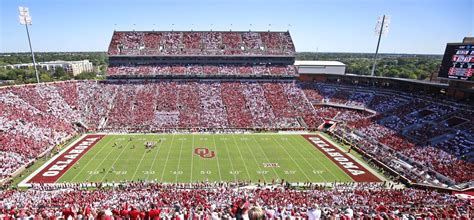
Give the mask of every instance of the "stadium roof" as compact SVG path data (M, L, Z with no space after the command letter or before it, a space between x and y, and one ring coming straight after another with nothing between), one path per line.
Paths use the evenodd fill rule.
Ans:
M294 65L299 66L334 66L347 66L343 63L338 61L308 61L296 60L294 64Z

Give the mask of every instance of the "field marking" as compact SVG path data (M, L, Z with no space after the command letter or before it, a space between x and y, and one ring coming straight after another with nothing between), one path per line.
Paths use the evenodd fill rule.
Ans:
M173 143L175 136L175 134L172 134L172 139L168 152L167 156L166 161L164 164L161 177L160 182L164 181L163 180L164 175L168 161L171 150L173 147Z
M386 177L380 174L375 170L365 161L360 159L356 156L351 153L347 153L346 155L347 155L353 159L356 162L363 167L364 167L373 175L377 177L382 181L387 181L387 179ZM347 151L340 145L342 144L333 140L335 139L331 136L327 136L326 134L322 133L320 134L318 134L322 137L327 141L332 144L343 152Z
M322 165L326 171L327 171L336 179L338 179L338 177L326 166L324 162L321 162L318 156L314 150L311 150L311 154L313 154L318 162L318 163L322 164ZM311 144L305 138L301 136L299 136L298 139L302 139L301 141L297 140L297 143L304 148L303 143L307 143ZM329 158L316 148L318 152L319 152L329 160L330 162L336 166ZM346 175L355 182L351 177L344 172L342 172ZM328 182L327 180L324 181ZM313 146L312 146L313 148L315 147ZM339 166L338 168L340 169ZM323 178L324 180L324 177Z
M308 161L305 156L300 153L301 149L298 149L294 148L293 144L288 144L292 146L293 150L297 152L304 160L312 169L312 170L316 170L312 163L308 162ZM318 163L326 169L326 171L330 172L335 178L336 179L338 178L333 174L325 167L324 163L321 162L318 157L313 154L313 152L310 153L316 158L316 159ZM318 173L318 174L324 182L328 182L326 178L321 174ZM303 150L305 146L301 146L301 147ZM300 138L298 137L294 136L296 137L294 138ZM298 143L300 146L299 142ZM290 142L289 140L288 142Z
M224 141L224 145L229 158L230 164L231 164L231 168L233 173L235 183L236 181L237 183L237 177L235 173L235 169L233 165L232 159L230 155L229 150L228 151L226 140L222 140Z
M251 135L254 141L255 142L256 142L262 152L265 156L266 160L267 158L268 163L272 163L269 158L264 151L262 146L261 145L256 139L253 135ZM278 174L275 169L276 168L271 168L271 171L272 169L279 181L280 180L282 179Z
M230 153L230 149L236 149L231 147L233 142L228 138L233 138L234 143L235 143L240 156L242 162L245 169L246 169L247 175L250 179L254 178L258 176L263 176L263 179L268 179L268 173L267 175L260 173L256 175L252 174L251 176L247 164L249 159L247 154L245 160L242 153L243 148L237 147L238 146L243 146L242 141L244 141L248 150L249 147L250 149L252 144L248 143L252 137L257 143L261 149L260 150L264 155L269 162L269 158L270 159L263 149L264 145L266 147L267 145L258 142L259 137L254 134L251 134L247 136L242 136L246 141L242 140L238 145L236 141L240 136L230 135L224 138L224 145L227 150L227 154L229 155L229 162L231 163L229 167L235 171L235 168L239 169L233 165L233 162L237 162L241 160L240 159L233 158ZM83 176L88 176L88 179L92 178L94 179L100 176L87 175L87 172L84 171L91 167L91 164L96 164L100 158L99 158L101 154L106 153L103 149L107 148L107 150L112 149L109 145L115 140L115 137L108 137L112 139L105 141L104 145L105 145L102 149L98 149L97 153L87 158L91 158L86 162L84 162L85 166L81 168L79 172L75 174L74 178L71 181L77 180L78 176L82 176L81 173L86 173ZM306 153L310 153L310 155L313 155L316 160L319 164L314 163L308 156L308 158L303 157L304 162L314 169L316 167L318 168L323 167L326 172L332 176L336 178L341 177L335 175L337 170L332 171L332 167L328 164L322 163L320 158L319 151L307 150L313 152L299 151L297 152L299 156L306 155ZM112 164L115 165L118 161L116 160L121 158L111 158L111 154L115 153L119 149L115 149L113 152L109 152L104 160L103 158L101 162L95 170L99 170L101 166L105 163L109 164L112 160L116 161ZM307 140L303 138L301 140L295 139L297 140L291 140L288 137L288 143L290 143L293 150L298 149L298 146L304 146ZM153 157L153 161L151 166L150 171L154 169L153 167L157 160L162 161L163 159L156 155L166 152L161 152L161 148L168 144L166 143L164 146L162 141L159 145L159 147L155 153L155 157ZM137 174L140 169L141 164L143 164L143 161L151 161L151 158L146 158L143 154L141 159L137 158L133 163L140 161L132 177L132 179L136 177ZM363 166L373 174L382 179L378 175L374 174L373 170L366 167L368 166L359 159L360 158L355 157L355 159L359 164ZM166 161L164 170L161 176L161 182L164 177L164 172L166 171L166 167L170 165L168 163L170 160L170 148L167 155ZM340 149L343 149L339 143L335 142L330 138L326 136L322 136L326 140L331 143L336 147ZM270 140L277 141L280 146L283 146L282 140L286 137L272 136ZM226 170L220 170L220 160L227 160L224 158L217 158L217 162L220 178L222 181L222 172ZM193 161L194 155L192 150L191 176L190 175L191 182L193 179ZM294 157L293 158L291 154L289 157L285 157L285 159L301 162L298 157ZM181 159L183 150L183 148L186 149L184 144L184 140L183 140L181 147L179 160L186 160L185 159ZM213 140L217 154L217 146L215 134L208 134L213 136ZM318 172L314 173L318 175L322 177L325 182L329 181L325 177L325 175ZM313 179L317 175L314 175L310 172L302 172L307 178L309 173ZM260 165L256 159L256 155L252 154L252 156L257 165ZM237 173L230 173L234 176L234 180L239 178ZM193 132L192 134L193 148L194 146L195 139L195 135ZM150 173L145 173L148 178L154 175ZM283 148L285 149L287 155L291 149L287 148ZM274 171L278 178L281 178L278 173L274 169ZM122 149L122 151L118 156L120 157L126 149ZM289 134L294 136L291 138L300 138L293 134ZM176 134L172 134L173 139L176 138ZM304 166L300 166L296 163L300 170ZM107 173L102 179L106 178L109 174ZM98 142L97 145L102 145L102 142ZM220 152L225 154L222 148ZM179 161L178 169L181 168ZM271 157L272 160L278 157ZM156 140L156 135L152 137ZM354 159L354 155L350 155L353 159ZM80 160L75 163L77 164L80 163ZM126 144L129 148L130 143ZM261 171L264 171L260 168L257 168ZM252 165L249 166L253 169ZM254 148L249 150L255 150ZM272 151L266 151L270 153ZM118 178L115 175L114 178ZM353 180L350 176L348 177ZM170 135L169 133L165 135ZM269 135L268 133L264 135ZM239 156L235 155L238 158ZM268 142L268 138L266 138ZM321 167L318 165L322 165ZM343 174L347 175L346 173ZM175 177L178 178L178 176ZM86 181L85 180L80 181ZM57 181L60 182L60 180ZM152 134L155 135L157 134Z
M335 164L343 171L347 174L350 175L353 180L357 182L382 182L379 178L372 174L372 173L350 157L346 155L348 153L343 151L337 146L331 143L325 138L320 135L304 135L303 137L307 140L322 152Z
M69 182L74 182L78 175L82 173L85 168L88 167L89 163L98 155L102 152L111 141L115 139L112 138L111 139L107 141L106 145L95 154L94 155L90 160L88 160L84 167L77 173L76 174ZM96 143L95 148L98 144L99 145L100 141ZM88 175L90 176L85 180L87 181L92 175ZM81 161L79 160L75 163L79 163ZM60 181L61 178L57 180ZM105 138L108 136L103 137ZM111 153L110 151L109 154Z
M67 145L57 153L52 156L48 161L39 167L40 168L34 170L31 174L21 181L18 185L20 187L31 187L31 184L29 183L28 182L39 173L49 165L53 162L60 156L65 152L71 148L77 143L85 137L88 135L86 134L84 134L82 135L71 143L70 143ZM75 136L74 135L71 139L71 140L75 138ZM35 162L37 161L39 160L35 160Z
M153 159L152 163L149 170L148 169L149 173L147 175L146 180L148 180L150 175L151 170L152 171L154 164L156 160L156 158L158 154L161 149L162 143L163 145L164 140L161 140L161 136L159 139L160 139L160 145L158 147L157 151L154 156Z
M128 148L129 144L133 142L134 141L130 141L123 147L121 148L123 148L119 155L118 155L114 161L114 162L110 168L111 170L112 166L114 168L116 163L125 150L126 149ZM100 181L101 182L103 182L104 178L108 175L107 174L106 172L104 176L103 175ZM103 161L102 161L99 166L100 167L103 163ZM105 158L108 158L109 154L108 156Z
M336 179L338 179L338 176L333 173L326 165L326 164L319 159L319 156L322 156L315 153L317 152L321 153L324 157L330 161L331 161L331 163L335 165L330 159L317 149L317 151L315 151L312 149L311 148L310 152L316 159L318 162L319 163L323 165L321 166ZM301 136L300 136L302 140L300 141L298 140L296 141L300 146L304 147L303 144L303 143L307 144L308 143L306 139L305 139ZM342 173L346 174L351 180L352 178L344 172ZM327 180L324 181L328 182ZM324 180L324 177L323 178Z
M180 168L181 155L184 142L188 139L187 138L183 140L181 140L181 142L180 151L178 159L178 163L176 171L175 183L176 182L178 181L178 172L180 171L179 167Z
M244 166L246 170L247 175L249 178L248 180L250 181L251 179L250 174L246 165L246 163L243 157L239 147L237 146L239 146L236 141L234 135L231 135L233 140L234 140L235 145L235 149L236 147L238 151L242 160Z
M289 153L284 146L279 143L281 142L276 141L277 143L286 153L292 160L296 165L298 168L304 175L308 180L309 181L311 182L311 180L308 176L299 165Z
M141 159L138 164L133 175L131 179L133 181L137 172L140 167L141 164L143 160L147 154L147 152L145 152L149 149L144 149L146 150L143 154ZM154 140L153 136L151 140ZM142 141L144 140L139 140Z
M137 166L136 167L135 171L131 179L133 181L138 170L142 162L144 157L146 156L146 152L144 153L143 153L142 157Z
M190 178L190 182L193 182L192 175L193 177L193 169L194 153L194 133L192 133L192 139L191 154L191 169Z
M258 168L259 171L263 171L262 170L260 167L258 162L255 157L255 154L251 153L251 154L254 159L255 163ZM249 152L252 152L251 149L246 140L244 140L245 143ZM260 174L263 178L266 183L266 179L264 174ZM244 163L245 165L245 161L244 159ZM238 149L238 144L237 147Z
M222 181L221 171L220 168L218 156L219 158L219 156L217 152L217 148L215 140L215 135L212 136L213 138L215 153L216 157L217 165L219 176L220 181Z

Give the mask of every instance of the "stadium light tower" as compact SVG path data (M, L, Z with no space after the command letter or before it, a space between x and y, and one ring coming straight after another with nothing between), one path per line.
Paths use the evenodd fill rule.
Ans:
M28 39L30 50L32 57L34 67L37 81L37 83L40 83L38 72L37 68L34 54L31 43L29 32L28 25L32 25L32 19L30 15L29 14L29 9L26 7L19 6L19 20L20 24L25 25Z
M378 40L376 49L374 57L374 60L371 73L371 76L374 76L375 73L376 63L379 47L382 35L386 36L388 33L390 22L390 16L384 15L383 16L379 16L377 21L375 30L375 34L378 35Z

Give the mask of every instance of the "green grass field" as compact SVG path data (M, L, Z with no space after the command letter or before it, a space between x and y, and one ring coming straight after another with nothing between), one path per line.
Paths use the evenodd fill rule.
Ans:
M264 134L241 134L237 135L223 134L185 134L179 135L167 134L157 135L107 135L91 149L70 169L57 182L108 182L126 180L154 180L162 182L179 182L251 180L254 182L259 180L269 182L282 179L292 182L331 182L335 181L346 182L354 181L347 174L340 169L329 159L300 135ZM156 142L156 146L149 151L144 146L144 142ZM195 148L208 148L207 152L203 149L195 153ZM118 144L114 147L114 143Z

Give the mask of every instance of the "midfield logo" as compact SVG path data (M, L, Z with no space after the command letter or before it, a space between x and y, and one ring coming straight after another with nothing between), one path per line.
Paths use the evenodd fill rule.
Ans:
M215 152L213 151L211 151L207 148L195 148L194 150L194 154L196 154L205 159L207 158L211 158L215 157Z

